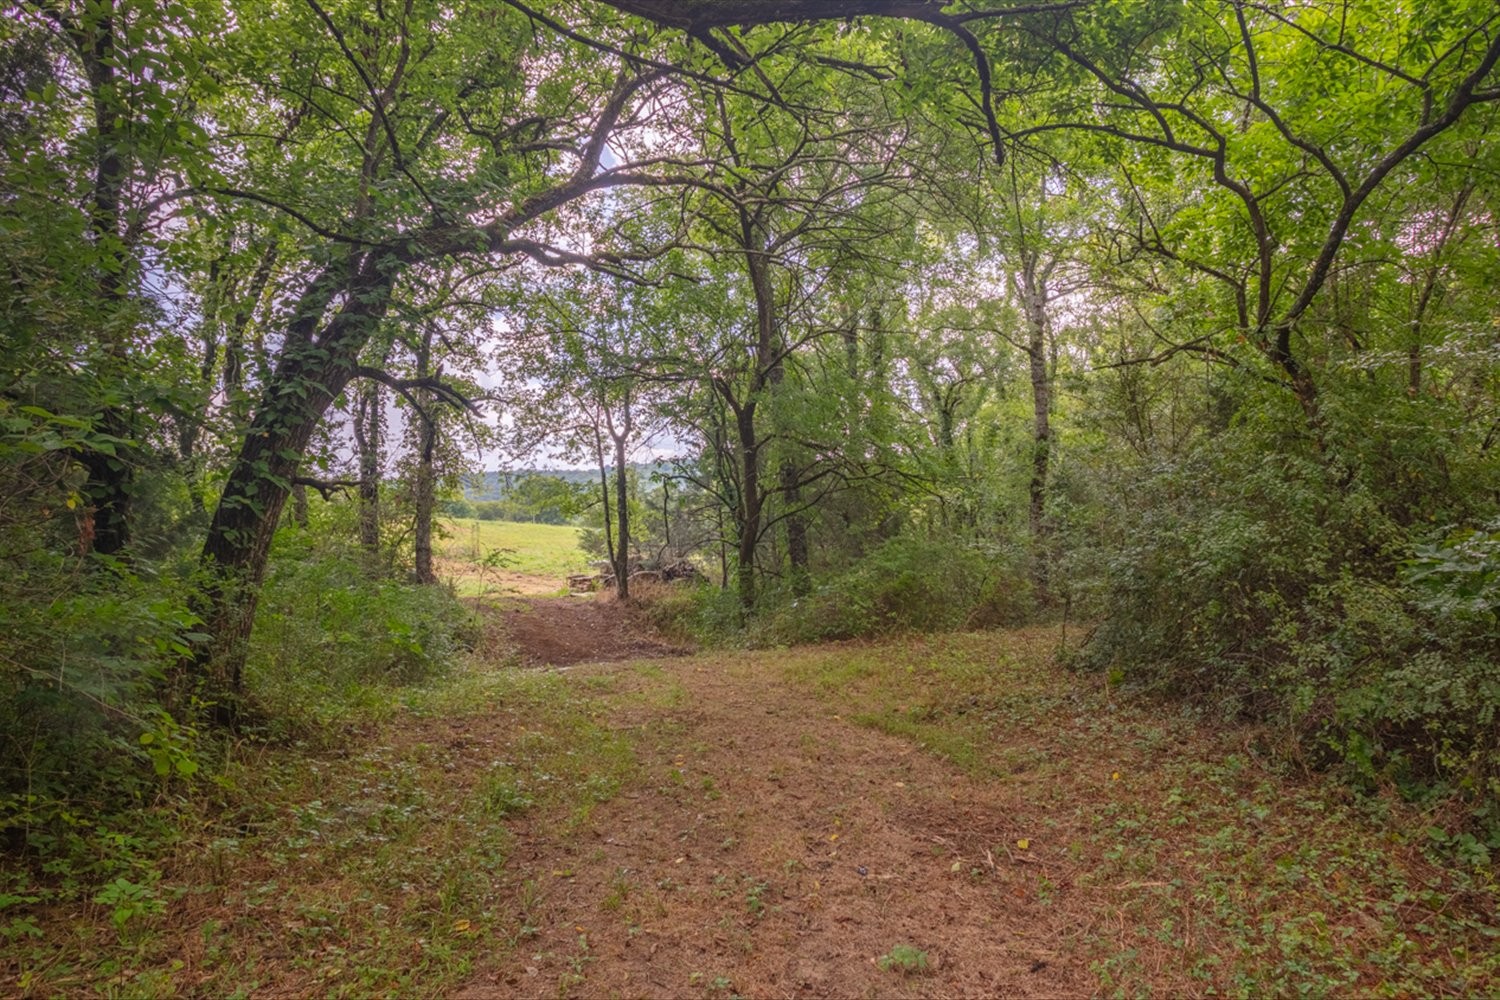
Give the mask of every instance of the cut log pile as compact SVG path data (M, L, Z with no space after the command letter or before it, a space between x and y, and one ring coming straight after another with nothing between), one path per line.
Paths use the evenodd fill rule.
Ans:
M690 561L684 559L660 565L640 561L631 561L629 579L632 583L641 582L660 582L697 584L706 580L704 574ZM615 588L615 576L612 566L606 561L596 562L597 572L589 574L572 574L567 577L568 590L573 593L588 593Z

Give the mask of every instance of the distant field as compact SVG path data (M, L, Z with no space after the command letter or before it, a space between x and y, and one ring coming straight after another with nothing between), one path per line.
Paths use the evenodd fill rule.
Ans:
M469 519L444 519L441 523L444 537L434 541L435 554L452 569L464 564L477 568L494 552L499 551L498 565L492 568L512 574L552 578L560 588L569 574L588 570L589 559L578 546L579 528L566 526Z

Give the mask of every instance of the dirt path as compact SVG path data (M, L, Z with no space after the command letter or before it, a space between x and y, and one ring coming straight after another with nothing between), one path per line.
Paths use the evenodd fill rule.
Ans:
M383 717L342 729L322 748L261 748L228 773L225 811L185 816L192 828L142 876L133 867L96 898L61 898L5 915L11 939L0 951L0 995L617 997L846 997L1143 995L1500 996L1500 892L1489 869L1459 867L1427 849L1440 816L1355 798L1338 782L1264 767L1256 729L1211 727L1057 666L1061 630L1039 627L788 649L642 659L673 649L617 604L541 598L491 617L493 644L448 683L404 690ZM565 670L514 668L517 641L526 664L573 664Z
M600 597L554 597L514 600L494 611L500 618L509 643L519 651L523 663L529 666L561 666L575 664L681 656L691 651L686 647L668 642L652 632L636 611L619 602Z
M569 839L538 823L521 825L510 865L530 897L519 902L535 930L510 959L478 974L462 996L756 996L799 997L1089 994L1098 984L1085 965L1058 955L1059 942L1081 932L1066 913L1037 906L1036 883L1045 874L1025 858L996 857L987 845L1011 843L1021 830L1004 785L977 783L906 741L861 728L785 685L774 658L762 654L659 661L648 666L587 668L611 690L612 725L632 733L643 780L594 811L588 828ZM654 642L648 636L600 632L606 604L539 601L513 620L512 635L532 662L607 657ZM880 967L879 959L903 944L920 951L931 970L920 976Z

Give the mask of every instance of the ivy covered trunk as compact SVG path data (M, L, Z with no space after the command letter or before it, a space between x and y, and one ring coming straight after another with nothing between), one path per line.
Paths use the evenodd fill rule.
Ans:
M218 706L214 712L221 720L233 718L254 620L259 586L263 580L274 535L308 443L332 401L342 392L357 370L358 353L389 305L392 283L377 260L367 259L347 287L347 302L314 339L312 331L326 304L333 299L334 282L316 279L303 297L299 320L291 326L282 359L266 388L232 466L203 547L200 564L204 582L197 610L211 639L199 648L190 664L206 698Z

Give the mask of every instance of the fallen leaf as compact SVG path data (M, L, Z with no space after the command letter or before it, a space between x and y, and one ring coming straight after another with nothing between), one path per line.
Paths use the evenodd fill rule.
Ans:
M837 833L833 833L828 836L828 839L830 842L838 840L840 835Z
M962 861L956 861L951 865L950 871L956 873L960 871L962 867Z
M1021 850L1025 850L1029 849L1029 839L1022 838L1016 841L1017 847Z
M466 919L458 919L453 922L452 927L453 932L460 933L468 931L472 923Z

